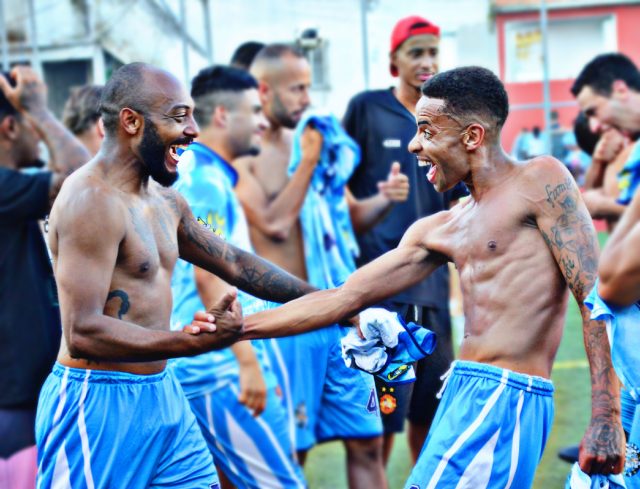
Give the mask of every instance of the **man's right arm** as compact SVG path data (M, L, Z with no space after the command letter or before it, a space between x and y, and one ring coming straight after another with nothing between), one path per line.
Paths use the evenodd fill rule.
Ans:
M49 155L49 167L53 174L49 191L50 206L55 199L65 178L90 159L89 153L79 141L58 121L48 109L46 103L46 87L31 68L23 66L17 66L11 71L11 75L16 82L16 86L12 88L4 77L0 75L0 88L7 99L16 109L36 130L43 139L48 149Z
M145 328L129 322L104 315L104 308L109 293L120 245L125 235L126 209L103 191L85 187L64 205L64 212L52 214L52 231L57 235L55 268L64 333L69 352L72 357L110 361L150 361L182 356L188 356L227 346L237 338L242 324L240 309L232 294L228 294L217 308L215 333L206 333L195 336L187 333Z
M268 338L293 335L306 332L348 319L361 310L391 297L423 280L448 259L444 256L429 250L424 246L424 239L438 217L434 215L416 222L407 231L398 247L357 270L338 288L315 292L277 308L246 316L242 339Z
M262 186L250 170L246 162L241 162L238 166L239 179L235 191L245 211L250 225L257 228L272 239L278 241L285 240L296 223L307 193L310 182L319 159L322 146L322 135L315 129L307 126L301 139L302 157L300 164L287 183L283 190L272 200L268 198Z

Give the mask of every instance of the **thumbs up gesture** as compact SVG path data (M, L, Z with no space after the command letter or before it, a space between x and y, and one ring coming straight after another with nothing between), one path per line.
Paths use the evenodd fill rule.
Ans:
M403 202L407 200L410 186L408 177L400 171L401 167L399 162L394 162L391 166L390 172L386 181L378 182L378 187L379 193L386 197L390 202Z

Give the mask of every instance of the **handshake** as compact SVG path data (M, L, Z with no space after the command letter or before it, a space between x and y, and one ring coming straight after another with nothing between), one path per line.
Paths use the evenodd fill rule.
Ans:
M239 339L243 331L243 321L242 308L237 297L237 290L233 289L224 294L218 302L218 303L205 312L201 311L195 313L192 323L183 327L183 332L198 337L198 342L196 354L228 347Z

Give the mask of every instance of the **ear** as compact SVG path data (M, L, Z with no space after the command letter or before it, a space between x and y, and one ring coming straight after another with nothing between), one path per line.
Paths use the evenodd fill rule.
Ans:
M262 80L258 82L258 91L261 102L264 104L265 101L268 100L269 94L270 96L271 89L267 83Z
M221 127L223 128L227 126L228 114L227 108L222 105L217 105L212 113L211 118L211 124L215 127Z
M137 112L129 108L122 108L119 114L120 123L123 129L130 135L135 136L139 131L143 125L143 117Z
M624 99L628 96L629 92L629 88L625 81L617 79L613 81L612 88L612 93L615 94Z
M484 140L485 134L485 129L482 125L478 124L471 124L464 132L462 135L462 142L465 147L467 151L473 151L479 148L482 144Z
M20 130L18 122L13 115L9 115L4 117L0 123L0 131L4 136L6 138L12 141L16 139L19 135Z
M104 139L105 136L104 125L102 118L100 117L95 125L95 130L97 133L100 139Z
M389 59L390 63L396 70L397 71L396 61L397 55L397 50L389 54Z

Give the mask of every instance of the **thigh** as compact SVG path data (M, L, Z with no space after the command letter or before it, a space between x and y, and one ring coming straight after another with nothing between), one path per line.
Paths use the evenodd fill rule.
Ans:
M265 411L257 418L244 406L238 402L239 386L234 383L212 393L191 400L192 407L217 466L221 468L238 489L249 488L305 488L304 479L300 468L294 459L293 450L286 413L274 389L269 390Z

